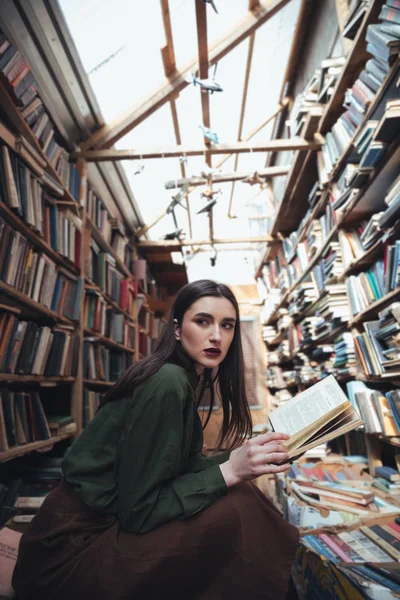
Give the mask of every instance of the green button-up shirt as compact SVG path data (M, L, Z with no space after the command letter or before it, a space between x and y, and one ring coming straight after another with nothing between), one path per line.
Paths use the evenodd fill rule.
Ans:
M196 407L194 392L198 379L193 368L186 369L176 364L166 363L153 375L135 389L131 397L107 402L99 411L70 449L63 462L64 477L71 484L82 501L94 509L109 514L115 514L124 530L139 533L144 533L176 518L185 519L206 508L228 491L219 464L229 459L227 454L207 457L202 454L203 438L202 426Z

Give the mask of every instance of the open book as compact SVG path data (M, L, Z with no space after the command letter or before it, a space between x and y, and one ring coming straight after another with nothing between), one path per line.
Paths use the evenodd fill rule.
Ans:
M287 448L290 459L294 458L314 447L337 437L363 424L363 422L332 375L330 375L270 413L269 420L273 431L291 434L291 438L282 443Z

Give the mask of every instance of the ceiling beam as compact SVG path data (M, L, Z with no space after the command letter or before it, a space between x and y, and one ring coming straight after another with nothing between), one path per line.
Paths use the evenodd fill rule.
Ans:
M168 101L171 95L174 96L185 88L190 83L186 80L198 67L198 60L196 56L181 70L162 84L155 93L146 100L141 102L98 130L87 140L81 144L81 149L98 148L109 148L130 131ZM270 0L265 4L260 4L259 10L255 13L251 12L233 28L229 33L219 40L209 49L209 66L214 65L239 44L253 33L292 0Z
M196 18L197 34L198 52L199 74L200 79L207 79L209 66L207 35L207 22L206 3L201 0L196 0ZM211 128L210 115L209 93L200 87L200 91L203 123L205 127ZM206 161L209 166L211 166L211 159L210 155L206 155ZM210 146L210 141L206 138L203 139L206 146Z
M166 39L166 45L161 51L165 75L168 77L176 70L175 56L173 42L171 21L169 7L169 0L160 0L163 19L164 30ZM176 97L171 96L169 100L175 135L177 145L182 145L176 104ZM192 238L192 225L189 198L187 194L185 198L188 217L189 234ZM186 174L185 166L181 161L180 168L182 177L185 178Z
M254 32L250 37L249 44L246 67L243 91L242 98L241 109L238 132L238 141L242 141L242 136L245 113L248 91L252 59L253 55L255 38ZM228 218L232 218L232 207L235 188L235 181L233 180L231 191L228 209ZM239 155L237 153L235 157L234 171L237 171L239 159ZM250 0L249 9L250 11L254 8L252 0Z
M183 187L186 185L190 185L191 187L195 187L208 184L207 179L194 176L186 179L170 180L165 183L165 189L174 189ZM245 172L234 172L230 173L214 174L211 179L212 183L218 183L238 181L242 181L253 175L253 173ZM261 178L267 178L285 175L290 171L290 166L281 165L258 170L257 175Z
M248 10L250 11L254 11L260 4L259 0L249 0L249 5Z
M171 22L170 18L169 5L169 0L160 0L161 7L163 20L164 29L166 40L166 44L161 50L165 74L167 78L174 72L176 71L176 65L174 49L173 43Z
M149 240L138 242L135 245L139 248L144 250L161 249L165 249L170 252L179 251L181 247L190 246L201 246L215 244L219 244L223 245L228 244L234 244L267 243L271 244L280 242L280 239L267 235L266 236L239 238L216 238L212 240L200 240L186 239L181 241L171 240L161 240L155 241Z
M82 158L90 162L101 162L108 161L154 159L187 156L200 156L207 152L211 154L230 154L256 152L266 152L271 151L275 152L291 150L296 151L300 151L317 150L321 148L321 141L308 141L299 137L287 139L270 140L254 144L247 142L241 142L213 144L208 148L204 146L200 147L173 146L152 148L132 149L117 150L113 149L103 150L91 150L72 153L70 156L73 161Z

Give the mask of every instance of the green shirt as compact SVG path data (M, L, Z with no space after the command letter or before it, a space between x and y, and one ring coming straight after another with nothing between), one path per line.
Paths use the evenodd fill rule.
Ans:
M198 380L194 370L188 370L175 364L166 363L158 371L137 387L131 397L107 402L98 412L73 445L63 461L64 478L71 484L82 501L94 509L106 513L115 514L124 530L137 533L144 533L176 518L185 519L206 508L228 491L219 466L229 457L225 454L206 458L202 453L203 439L202 425L196 409L194 389Z

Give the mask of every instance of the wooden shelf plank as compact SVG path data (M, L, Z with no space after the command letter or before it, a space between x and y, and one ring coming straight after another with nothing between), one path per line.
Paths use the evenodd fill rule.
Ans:
M14 374L0 373L0 382L13 383L41 383L45 384L60 383L70 383L74 382L76 378L72 376L50 376L38 375L26 374L28 375Z
M85 337L97 338L93 341L97 341L105 345L118 350L131 353L135 353L135 349L123 345L111 339L104 336L99 333L85 327L84 331Z
M110 387L112 386L116 383L111 381L94 380L88 379L84 379L83 382L84 385L92 387Z
M68 433L62 434L52 437L50 439L38 441L31 443L26 444L13 447L6 451L0 453L0 462L4 462L14 458L22 456L30 452L37 450L43 450L48 447L52 446L57 443L63 440L73 437L76 433Z
M30 310L34 310L38 314L49 319L53 319L54 321L67 324L75 327L75 322L67 318L62 316L36 301L30 298L11 286L4 282L0 280L0 292L2 291L16 300Z
M390 303L400 297L400 288L396 288L396 289L390 292L381 298L370 305L362 311L360 312L349 321L349 326L351 327L355 325L364 319L364 318L374 314L386 307L386 305Z

